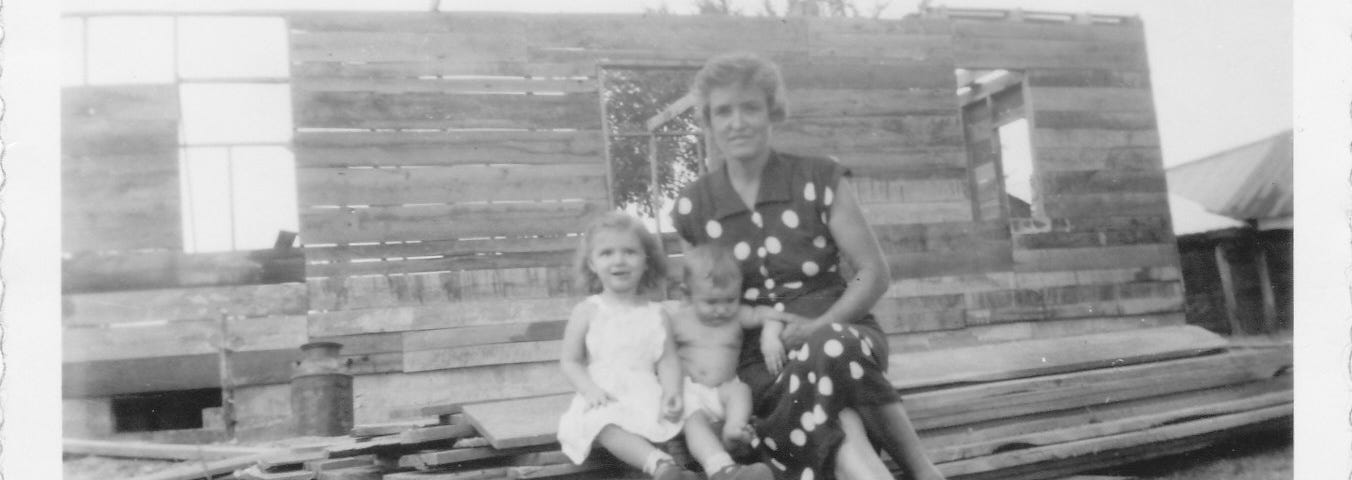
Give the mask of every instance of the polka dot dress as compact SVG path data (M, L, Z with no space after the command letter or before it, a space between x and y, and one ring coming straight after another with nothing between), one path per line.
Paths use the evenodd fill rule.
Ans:
M839 181L848 171L831 159L797 156L773 152L763 174L755 207L747 206L731 187L724 169L709 173L686 188L679 196L673 222L684 239L694 245L711 242L731 248L743 271L743 297L746 302L813 318L825 312L843 293L846 283L838 272L839 252L829 232L830 210ZM805 344L789 352L787 364L778 376L769 375L759 349L759 331L744 336L738 374L752 389L757 439L753 444L769 462L779 479L833 479L835 454L843 437L837 417L842 408L883 404L900 400L883 373L887 363L887 341L870 315L850 325L836 325L816 331Z

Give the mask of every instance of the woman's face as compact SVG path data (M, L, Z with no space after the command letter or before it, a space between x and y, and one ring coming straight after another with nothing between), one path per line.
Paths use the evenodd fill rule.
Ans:
M766 93L758 87L743 84L732 86L714 87L709 94L710 123L716 147L730 160L737 161L745 161L768 157L771 126Z

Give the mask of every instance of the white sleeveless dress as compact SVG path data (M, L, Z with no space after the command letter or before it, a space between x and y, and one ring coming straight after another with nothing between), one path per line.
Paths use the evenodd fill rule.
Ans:
M586 403L581 395L575 395L569 408L560 419L557 436L563 451L574 463L580 464L588 457L597 434L607 425L612 424L654 442L667 441L679 433L682 425L661 419L661 388L656 372L656 365L663 352L667 334L658 302L650 302L637 306L617 304L595 295L583 300L597 305L599 311L589 322L585 343L588 360L587 370L596 384L616 400L598 408L586 411Z

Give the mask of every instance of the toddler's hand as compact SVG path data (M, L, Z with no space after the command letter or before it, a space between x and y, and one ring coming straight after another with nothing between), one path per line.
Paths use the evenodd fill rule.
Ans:
M583 393L583 397L586 402L586 410L590 410L601 407L614 400L615 399L599 387Z
M761 351L765 360L767 369L771 375L778 375L785 362L785 350L783 342L778 338L774 336L761 336Z
M678 392L664 392L662 400L662 405L661 412L662 418L674 423L679 421L683 412L683 404L682 395Z

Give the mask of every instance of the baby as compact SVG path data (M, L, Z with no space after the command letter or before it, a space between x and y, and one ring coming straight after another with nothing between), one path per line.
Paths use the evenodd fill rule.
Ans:
M664 305L685 378L683 390L685 423L683 429L689 450L711 476L734 465L727 451L743 448L755 441L755 433L748 424L751 411L751 393L749 387L737 378L736 369L743 338L743 329L762 327L761 348L771 373L776 375L786 359L779 335L786 321L794 317L765 306L755 308L740 304L742 275L730 250L710 244L689 249L685 254L683 278L688 297L684 302L668 301ZM759 478L758 469L768 467L758 464L742 467L737 478ZM715 434L715 425L722 421L721 434Z

